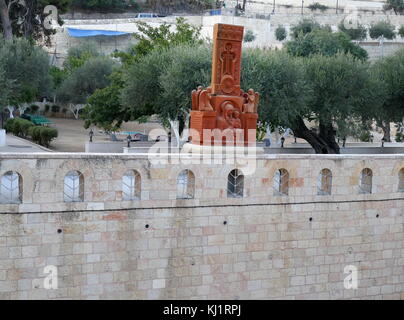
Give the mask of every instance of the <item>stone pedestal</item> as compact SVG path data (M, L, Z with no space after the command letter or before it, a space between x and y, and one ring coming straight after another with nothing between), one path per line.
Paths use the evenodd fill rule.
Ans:
M217 113L214 111L191 111L190 127L194 130L200 135L198 136L191 136L191 139L192 143L197 144L203 144L204 139L203 134L203 129L212 130L216 128L216 121Z
M244 130L244 141L249 145L255 145L256 143L256 130L257 126L258 114L252 113L245 113L241 115L241 118L242 126ZM249 130L251 130L251 132L249 135Z

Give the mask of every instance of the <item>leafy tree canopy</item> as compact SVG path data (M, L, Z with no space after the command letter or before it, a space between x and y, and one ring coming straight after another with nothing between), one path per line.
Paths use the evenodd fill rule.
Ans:
M390 23L385 21L381 21L377 23L372 25L369 29L369 34L372 39L377 39L383 36L384 38L389 39L394 39L396 35L394 31L395 27Z
M344 23L345 20L342 20L338 26L338 27L340 31L345 33L353 40L362 40L366 39L367 33L367 28L361 25L354 26L350 26L347 28Z
M280 27L279 25L275 31L275 34L276 38L278 41L282 41L286 39L287 35L287 34L286 30L284 26L280 25Z
M98 89L104 88L110 84L109 76L117 66L116 62L108 57L100 56L89 59L81 66L73 70L73 71L62 83L58 90L58 98L61 102L65 102L75 104L84 104L87 102L87 98L91 95Z
M289 54L296 56L307 57L314 54L322 54L326 56L331 56L340 52L344 53L348 53L361 60L366 60L368 56L367 52L357 44L353 43L348 35L342 32L338 32L334 33L323 29L315 29L315 30L306 34L300 34L297 38L286 43L286 49Z
M30 102L40 98L51 94L52 82L49 72L49 59L47 53L40 48L34 45L29 40L15 38L11 40L6 40L0 37L0 68L3 81L5 86L1 89L10 91L6 96L7 104L16 105L26 102Z
M385 6L384 4L384 9L387 10L392 10L397 14L395 15L404 13L404 0L387 0Z
M184 18L177 18L175 26L165 23L162 24L158 27L153 27L144 22L138 22L137 24L139 32L134 35L138 42L126 52L120 52L115 55L120 58L124 64L128 65L138 60L155 49L162 49L187 43L193 45L204 43L200 36L201 28L188 24Z

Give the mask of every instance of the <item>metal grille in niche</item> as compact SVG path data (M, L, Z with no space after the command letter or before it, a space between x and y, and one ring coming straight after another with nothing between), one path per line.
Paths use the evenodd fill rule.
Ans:
M332 172L328 169L322 169L318 177L317 185L318 195L329 195L331 194L332 184Z
M274 194L277 195L288 195L289 185L289 174L287 170L285 169L280 169L275 172L274 179Z
M237 198L239 198L243 197L244 181L244 176L239 169L235 169L230 172L228 176L227 193L228 197Z
M371 169L367 168L366 168L362 170L360 177L360 184L359 182L360 193L371 193L372 191L372 182L373 174Z
M22 197L22 179L20 175L16 172L9 171L4 174L1 179L0 194L0 203L21 203Z
M122 182L122 188L123 200L135 200L140 199L141 187L141 179L140 174L136 171L131 170L127 172L123 175Z
M67 202L80 202L84 200L84 179L83 174L77 171L69 171L71 172L67 173L64 179L64 201Z
M194 198L195 186L195 178L193 172L187 169L180 172L177 178L177 199L190 199Z
M402 168L399 172L399 178L398 191L400 192L404 192L404 168Z

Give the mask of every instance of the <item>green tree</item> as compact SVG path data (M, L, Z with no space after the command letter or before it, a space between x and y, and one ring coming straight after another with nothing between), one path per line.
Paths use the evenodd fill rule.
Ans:
M80 67L88 60L92 58L97 57L101 55L99 51L95 42L91 41L86 41L70 48L69 47L67 59L65 61L63 66L66 71L70 73L74 70Z
M52 80L49 71L49 59L46 52L25 39L19 39L15 38L11 40L6 40L0 37L0 68L5 87L1 89L8 91L9 93L5 95L9 104L15 106L19 105L23 103L28 103L51 94ZM9 88L12 88L11 93Z
M109 77L117 66L116 62L110 58L101 56L99 57L95 57L88 60L81 66L75 69L61 84L57 92L58 100L64 103L69 103L75 105L82 105L86 103L88 98L98 89L106 88L110 83Z
M100 127L108 131L115 131L121 126L122 122L130 120L130 114L123 109L120 102L120 94L124 86L123 76L121 70L114 72L109 76L110 85L102 89L98 89L91 95L87 101L87 104L83 111L83 118L85 121L85 127L86 129L93 125Z
M143 116L153 114L154 104L149 101L159 95L149 92L159 92L158 79L158 75L167 67L165 50L179 45L200 46L203 42L201 39L199 27L195 27L187 23L183 18L178 18L175 30L171 30L172 26L167 24L163 24L158 27L153 27L143 23L138 24L140 33L135 37L140 41L127 52L120 52L114 55L120 58L123 65L116 75L112 76L112 81L111 86L97 91L96 96L90 99L90 102L85 111L86 126L95 125L99 125L108 130L110 129L109 118L103 118L103 115L113 116L111 119L115 126L119 127L123 121L136 120ZM139 86L139 96L135 99L144 99L135 108L131 108L129 103L124 107L121 103L122 89L128 86ZM149 70L141 65L140 61L146 63L154 73L149 73ZM105 101L110 101L117 97L112 104L108 105ZM133 78L132 75L138 73L140 78ZM115 110L110 110L112 105ZM145 58L150 54L151 58ZM152 64L147 64L152 60Z
M404 38L404 25L402 25L399 29L398 33L400 36L400 37Z
M282 41L286 39L287 35L287 33L285 27L281 25L280 25L276 28L275 33L276 38L278 41Z
M394 39L396 35L394 31L395 27L391 24L385 21L381 21L377 23L372 25L369 29L369 36L373 39L377 39L383 36L384 38L389 39Z
M114 56L121 58L122 62L128 66L140 58L146 55L155 49L160 49L167 48L183 44L187 44L194 45L203 43L201 36L201 27L196 27L186 22L185 18L177 18L174 30L172 30L172 25L164 23L157 27L153 27L145 22L137 22L137 25L139 33L134 34L134 36L138 41L134 46L130 48L128 52L119 52Z
M284 51L268 51L257 49L244 50L242 64L241 83L241 87L246 90L251 88L260 93L260 99L258 111L260 121L264 122L271 125L274 130L279 126L291 127L297 117L308 113L307 108L308 97L311 93L311 89L305 79L302 59L290 56Z
M366 39L367 33L367 28L361 25L357 25L355 29L352 25L352 27L347 28L344 23L344 20L342 20L338 26L338 27L340 31L345 33L353 40L362 40Z
M250 42L254 41L256 37L253 31L251 30L247 30L244 36L244 37L243 41L246 42Z
M382 98L382 107L373 109L373 115L379 126L383 129L385 141L390 141L390 123L393 122L398 123L403 122L404 118L404 50L400 50L392 56L386 57L375 62L371 69L372 74L374 78L380 81L382 85L379 91Z
M315 21L311 19L303 19L296 25L291 28L291 34L294 39L298 38L301 34L305 35L315 30L323 28L320 24Z
M353 43L348 35L342 32L335 32L335 33L322 29L316 29L311 32L304 34L300 34L297 38L286 43L285 47L288 53L294 56L298 56L307 57L313 54L322 54L328 56L334 55L340 52L345 53L350 53L355 57L362 60L366 60L368 56L367 52L357 44Z
M207 86L210 79L211 57L210 48L202 45L197 46L183 45L163 50L158 50L154 51L136 63L131 66L126 75L126 85L122 92L122 103L125 109L132 119L137 119L142 117L156 114L165 122L179 119L183 128L184 122L184 114L190 110L191 106L190 92L200 85Z
M291 127L296 137L302 138L309 142L317 153L339 153L339 147L335 140L338 133L338 127L346 124L347 119L353 119L360 123L363 115L366 115L366 109L374 107L379 107L379 100L375 98L376 91L369 75L368 68L368 64L360 61L352 56L340 53L334 56L326 57L328 56L315 55L310 57L304 61L305 69L305 78L312 88L308 104L309 108L305 118L318 123L317 131L309 130L301 117L296 117L296 123Z
M396 15L404 13L404 0L387 0L386 3L383 8L386 10L392 10L394 11Z

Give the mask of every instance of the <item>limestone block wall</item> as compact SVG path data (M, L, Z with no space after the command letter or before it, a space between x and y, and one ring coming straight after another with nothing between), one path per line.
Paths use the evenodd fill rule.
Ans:
M404 299L404 193L398 192L399 172L404 166L404 155L261 155L256 158L256 171L244 177L244 198L227 198L227 175L236 166L229 164L186 164L185 157L177 164L153 164L146 155L66 154L2 154L0 160L0 176L11 170L20 173L22 181L22 204L0 204L0 299L7 299L233 299ZM63 202L63 178L69 170L78 170L84 175L84 202L68 203ZM141 176L140 200L122 201L122 176L129 169L138 171ZM195 177L195 199L177 199L177 175L184 169L192 170ZM273 191L274 172L281 167L289 171L289 195L278 196ZM332 195L317 196L318 174L323 167L332 170ZM360 194L358 185L360 172L364 167L373 170L372 194ZM357 289L344 289L344 269L348 264L357 267L359 281ZM44 289L45 266L57 266L58 289Z

